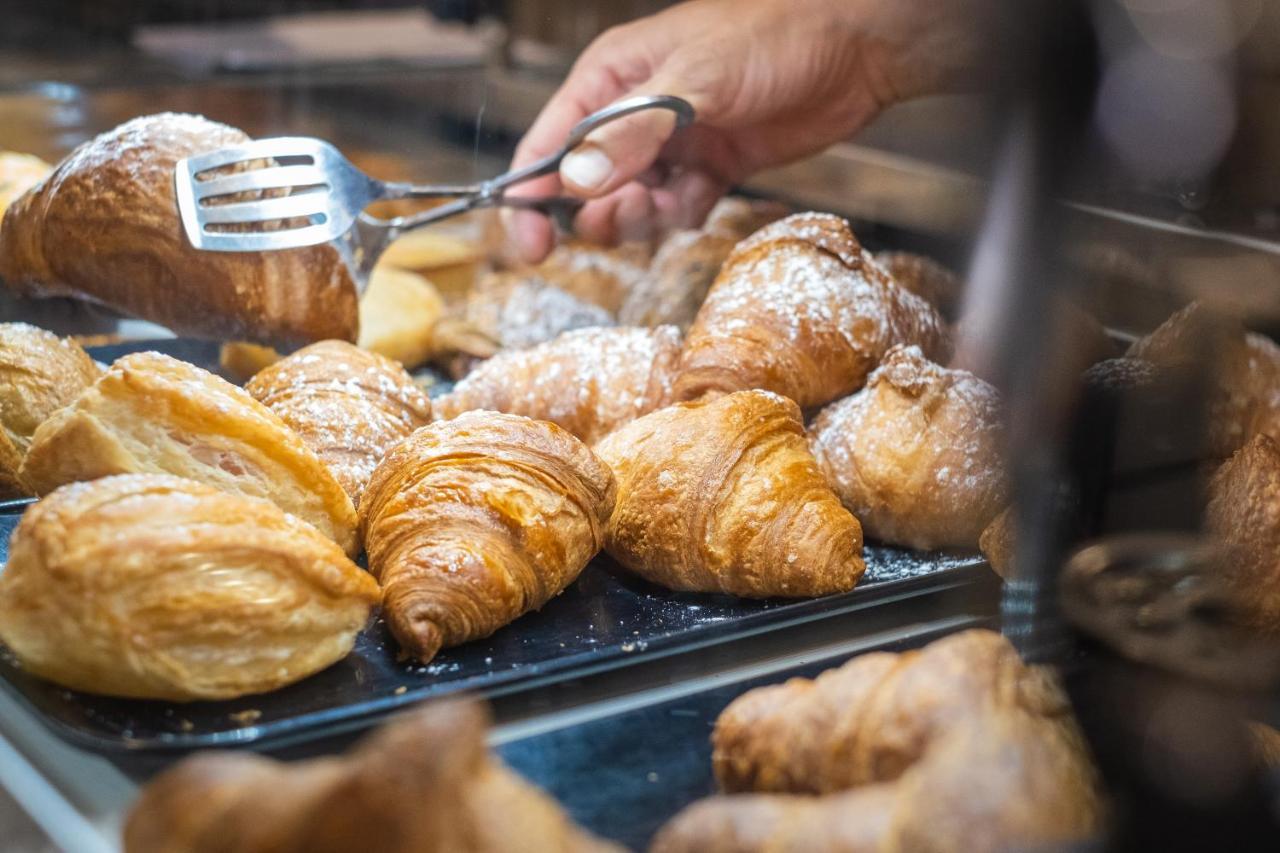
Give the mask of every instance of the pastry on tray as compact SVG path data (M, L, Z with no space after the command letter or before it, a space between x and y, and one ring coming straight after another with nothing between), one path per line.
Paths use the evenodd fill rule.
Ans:
M31 492L18 480L18 471L37 427L52 413L68 403L99 377L101 370L79 345L45 330L22 323L1 323L0 328L0 500L25 496Z
M725 593L748 597L810 597L851 590L864 572L861 527L826 484L806 445L800 411L794 402L767 391L742 391L713 399L665 407L621 427L596 444L596 450L615 473L619 495L607 530L606 549L617 561L641 577L674 590Z
M947 369L928 361L916 346L893 349L860 391L823 409L810 427L810 446L828 482L872 539L920 549L976 547L981 532L1007 501L1002 406L996 389L966 371Z
M247 392L278 415L322 461L357 505L372 471L390 449L431 418L431 403L406 371L396 362L341 341L323 341L304 348L261 371L244 387Z
M28 190L43 180L53 168L50 164L35 156L17 152L0 150L0 219L11 204Z
M894 344L919 344L930 359L943 361L950 356L949 330L934 307L898 285L858 242L843 219L826 214L808 213L794 215L770 224L739 244L725 263L687 336L675 390L678 399L694 399L704 394L753 389L770 390L793 399L804 409L820 406L855 391Z
M670 324L685 330L691 325L723 263L738 242L736 238L721 233L699 230L681 230L672 233L662 242L651 263L647 274L639 279L629 291L618 312L619 321L627 325L650 326Z
M313 451L276 415L239 388L191 364L154 352L125 355L69 405L56 412L37 429L18 475L24 484L41 496L66 483L122 473L169 473L206 483L227 492L269 499L282 509L311 524L338 543L350 555L357 554L356 519L351 499Z
M573 330L529 349L504 351L474 369L449 392L436 400L436 410L439 417L448 418L469 410L488 409L550 421L560 425L590 445L616 427L669 402L672 381L680 350L680 333L672 326L653 328L602 327Z
M897 284L926 301L947 318L955 318L959 309L963 283L954 272L936 261L923 255L900 251L882 251L875 253L874 258L887 271Z
M179 159L249 140L241 131L197 116L166 113L134 119L79 146L45 180L9 206L0 229L0 279L22 296L70 296L95 301L192 336L296 345L326 338L355 339L357 327L356 288L336 249L326 245L280 251L240 253L207 252L194 249L184 233L176 206L174 168Z
M1268 435L1259 434L1254 436L1213 474L1209 482L1205 520L1207 528L1227 546L1226 556L1220 563L1222 578L1240 606L1243 621L1252 628L1268 634L1280 634L1280 445Z
M492 274L482 277L464 302L451 316L493 341L493 351L502 348L526 348L552 339L569 330L586 327L615 325L614 316L604 308L575 296L541 278L512 272Z
M368 287L360 299L359 311L360 323L358 346L400 362L406 369L413 369L432 359L459 353L482 358L493 354L498 347L488 336L446 312L445 303L433 282L417 274L380 263L372 272Z
M125 697L170 700L223 699L273 690L313 674L346 656L379 599L378 584L317 530L265 500L226 493L193 481L167 475L137 474L108 477L61 487L26 511L11 540L8 564L0 577L0 638L29 672L75 690Z
M481 706L468 700L433 701L370 734L344 754L288 763L246 752L211 752L187 758L148 783L131 809L124 824L124 853L210 853L226 851L241 853L502 853L519 850L534 853L619 853L621 849L578 828L555 801L490 755L485 740L488 718Z
M599 306L615 317L631 291L647 276L652 254L651 246L643 242L626 242L611 248L571 240L556 247L543 262L529 270L535 277L543 279L584 302Z
M370 569L383 585L385 621L406 655L426 662L442 648L488 636L527 611L536 610L571 584L602 545L605 525L614 502L615 484L609 470L586 445L553 423L480 410L421 428L394 448L374 472L361 500L360 519Z

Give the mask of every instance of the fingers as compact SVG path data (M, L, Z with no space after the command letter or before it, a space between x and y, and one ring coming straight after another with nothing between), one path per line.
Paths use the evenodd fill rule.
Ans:
M591 134L584 143L565 157L560 166L560 181L570 193L588 198L604 196L633 180L652 165L675 128L675 115L666 109L652 109L631 115L600 128Z
M607 196L589 201L574 220L574 232L585 240L608 245L631 240L651 240L673 229L691 228L700 225L716 202L729 188L726 184L709 174L698 171L688 171L676 176L661 187L650 188L635 182L626 184Z

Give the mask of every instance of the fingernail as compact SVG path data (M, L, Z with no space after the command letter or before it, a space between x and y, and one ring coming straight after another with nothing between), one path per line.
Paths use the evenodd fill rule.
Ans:
M597 147L586 147L571 152L562 160L560 169L562 177L581 189L591 190L603 185L613 171L613 164L606 154Z

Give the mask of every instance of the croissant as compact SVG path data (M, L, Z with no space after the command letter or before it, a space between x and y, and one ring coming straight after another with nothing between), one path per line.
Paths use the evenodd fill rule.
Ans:
M35 494L46 494L62 484L122 473L170 473L212 485L226 492L268 499L333 539L351 556L358 551L355 510L348 495L316 456L280 418L237 387L193 365L158 353L146 352L124 356L68 406L56 412L36 430L18 476Z
M181 158L249 140L241 131L195 116L166 113L132 120L79 146L49 177L11 205L0 227L0 278L22 296L71 296L92 300L164 325L179 333L221 339L247 339L292 345L327 338L355 339L357 319L356 289L337 250L327 245L273 252L213 253L196 250L185 236L176 207L174 167Z
M618 499L607 530L606 549L619 563L648 580L675 590L726 593L749 597L814 597L852 589L864 572L861 528L826 485L806 446L798 406L769 391L743 391L704 401L669 406L623 426L597 444L596 450L613 471L618 483Z
M867 535L885 542L917 548L975 547L983 530L1008 498L1003 456L1002 408L997 390L968 372L943 368L926 360L917 346L893 348L860 391L823 409L810 428L810 445L820 469L845 506L859 518Z
M0 218L3 216L9 205L29 189L44 179L52 169L51 165L35 156L11 151L0 151Z
M697 230L682 230L671 233L663 242L654 256L647 275L637 281L628 293L618 313L619 322L629 325L651 326L670 324L686 330L692 323L723 263L739 240L721 233Z
M0 499L20 497L30 492L18 481L18 471L36 428L51 414L73 399L100 375L100 369L78 344L36 327L21 323L2 323L0 327Z
M481 410L423 427L393 449L376 469L361 501L361 525L370 567L384 588L383 610L392 633L407 654L425 662L443 648L487 636L524 613L539 608L570 585L601 547L605 523L614 504L615 483L607 467L583 444L555 424Z
M479 704L470 701L453 700L433 703L376 731L344 755L286 763L244 752L207 753L191 756L148 783L129 812L124 829L124 853L213 852L259 853L496 853L517 850L533 853L602 853L621 849L578 828L553 800L488 754L485 742L487 715Z
M1229 558L1220 562L1224 580L1242 606L1244 619L1251 628L1268 633L1280 633L1280 445L1269 436L1260 434L1252 438L1213 474L1208 485L1208 502L1205 509L1207 528L1228 545Z
M646 275L652 252L651 245L642 241L632 241L610 248L570 240L556 247L541 264L533 268L532 273L578 299L600 307L615 317L629 294Z
M963 283L952 270L927 257L907 252L883 251L874 254L875 261L881 265L898 285L923 299L945 317L954 317L959 308Z
M26 511L12 538L8 564L0 579L0 638L30 672L72 689L117 696L171 700L222 699L272 690L315 673L346 656L380 596L376 582L315 529L264 500L223 493L211 487L173 476L147 474L114 476L61 487Z
M754 199L737 196L726 196L718 201L707 215L701 230L707 233L717 234L732 239L735 243L744 239L763 227L784 217L793 212L788 206L780 202L763 199Z
M607 310L573 295L541 278L508 272L491 274L481 278L453 318L489 338L494 344L494 348L526 348L550 340L567 331L579 328L614 325L614 316Z
M308 346L259 372L245 387L249 394L277 414L303 441L319 457L357 506L364 488L377 464L393 446L431 419L431 403L401 366L386 358L340 341L326 341Z
M773 794L710 797L687 808L659 832L651 849L656 853L743 853L822 850L831 853L1002 853L1013 850L1059 850L1091 839L1102 827L1104 816L1097 777L1078 732L1070 721L1042 717L1019 709L1007 708L968 716L944 732L896 782L872 785L817 797Z
M554 422L590 445L618 426L668 403L680 345L680 334L674 327L666 326L654 329L613 327L588 328L571 331L530 349L505 351L478 366L449 393L436 400L437 413L445 419L469 410L484 408Z
M725 262L686 339L675 389L676 398L689 401L705 394L764 388L791 398L804 409L819 406L857 390L890 347L897 343L919 344L931 360L946 361L950 344L946 323L924 300L896 285L885 270L862 248L844 220L828 214L796 214L768 225L737 246Z

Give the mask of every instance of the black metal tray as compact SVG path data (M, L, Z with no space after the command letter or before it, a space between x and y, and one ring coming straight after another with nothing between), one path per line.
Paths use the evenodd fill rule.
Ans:
M495 733L496 751L510 766L554 796L582 826L636 850L646 850L653 834L683 807L715 791L709 739L716 717L729 702L753 687L782 682L791 677L812 677L858 654L876 650L898 650L920 646L940 636L969 627L990 626L986 619L956 618L829 648L797 661L785 662L763 674L749 668L738 678L720 676L715 683L673 698L651 702L638 701L629 709L554 728L532 724L535 733L525 734L518 725Z

